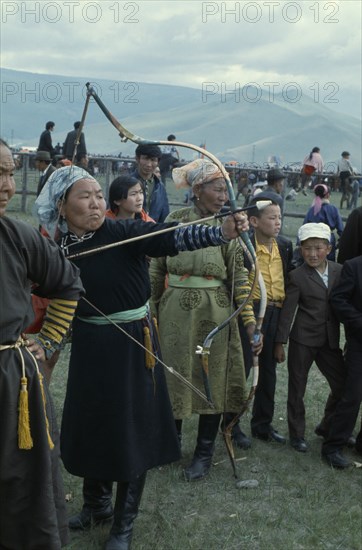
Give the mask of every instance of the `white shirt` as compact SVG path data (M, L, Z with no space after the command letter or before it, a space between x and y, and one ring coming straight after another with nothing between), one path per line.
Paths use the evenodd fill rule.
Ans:
M326 267L326 268L323 273L321 272L317 269L315 269L316 271L322 279L324 284L328 289L328 262L327 260Z
M167 145L169 146L163 146L162 149L163 154L168 154L178 159L178 153L176 147L172 145Z

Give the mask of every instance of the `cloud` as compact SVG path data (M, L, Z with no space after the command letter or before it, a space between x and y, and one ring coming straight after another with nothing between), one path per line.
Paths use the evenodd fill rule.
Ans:
M183 85L199 88L204 81L227 82L230 87L236 82L243 84L252 81L260 83L270 80L284 84L294 81L306 90L315 83L322 87L333 81L339 87L340 103L350 94L349 109L360 110L361 52L361 4L359 0L339 1L246 1L232 2L166 1L110 2L102 0L97 2L84 1L74 2L2 2L2 62L5 67L21 70L79 76L92 75L98 78Z

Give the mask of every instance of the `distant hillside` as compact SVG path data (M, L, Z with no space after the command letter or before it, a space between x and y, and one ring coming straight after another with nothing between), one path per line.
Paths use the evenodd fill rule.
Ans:
M271 155L280 156L284 162L300 161L316 145L320 147L325 161L337 161L343 149L350 151L353 163L359 170L361 166L361 124L358 119L337 113L305 95L295 103L286 101L282 94L276 94L270 102L267 91L248 89L248 97L262 96L255 102L243 99L246 95L242 89L239 102L234 96L215 94L202 97L202 91L193 88L107 80L38 74L1 69L2 97L1 106L2 124L2 136L13 144L36 146L46 121L53 120L56 125L53 135L53 143L63 142L68 131L72 129L73 122L81 118L85 99L85 84L88 80L95 84L103 101L112 113L128 128L142 137L153 139L165 139L170 132L175 133L179 140L199 145L205 142L208 149L223 160L251 161L253 155L256 163L266 162ZM118 154L132 154L136 145L130 143L121 143L116 131L105 118L96 104L91 100L86 121L85 132L88 149L91 153ZM192 159L193 153L185 149L180 156Z

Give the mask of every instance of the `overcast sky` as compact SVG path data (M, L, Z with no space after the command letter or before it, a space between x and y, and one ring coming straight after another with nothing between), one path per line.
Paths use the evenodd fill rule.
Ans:
M214 91L233 90L238 83L242 86L250 83L277 92L290 89L299 90L331 108L361 117L361 0L325 1L271 1L201 2L197 0L137 1L64 1L20 2L2 0L1 5L1 25L2 67L41 73L187 86L200 89L213 85Z

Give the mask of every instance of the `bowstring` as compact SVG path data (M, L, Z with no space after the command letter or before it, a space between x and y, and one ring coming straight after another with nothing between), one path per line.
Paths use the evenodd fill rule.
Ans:
M197 388L190 382L185 378L178 372L168 365L161 360L159 356L155 354L130 334L123 328L114 321L106 314L98 308L98 307L83 296L80 298L84 301L96 311L118 330L131 339L135 343L140 347L147 353L148 353L160 364L169 372L182 382L199 397L204 401L206 401L211 408L213 408L212 404L208 401L206 396Z

